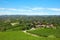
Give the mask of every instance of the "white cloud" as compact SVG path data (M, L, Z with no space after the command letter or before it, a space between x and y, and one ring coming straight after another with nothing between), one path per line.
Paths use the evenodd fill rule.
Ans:
M0 10L11 10L15 11L17 9L13 8L0 8Z
M60 11L60 8L42 8L36 7L38 8L31 8L31 10L37 10L35 11L42 10L47 10L56 11Z
M49 10L56 11L60 11L60 8L46 8Z
M21 15L19 14L23 15L60 15L60 9L56 8L43 8L35 7L37 8L32 8L24 9L20 8L22 9L10 8L0 8L0 15L14 15L16 14ZM48 10L48 11L47 12L47 10ZM52 14L50 14L50 13L51 13Z
M5 10L16 11L34 11L45 10L57 11L60 11L60 8L41 8L38 7L34 8L22 9L10 8L0 8L0 10Z
M0 8L0 10L5 10L5 8Z
M44 10L46 8L31 8L31 10Z
M9 8L6 10L13 10L14 11L18 9L13 8Z
M31 12L32 10L27 9L29 10L25 9L17 9L17 11L23 12L27 11L25 12Z

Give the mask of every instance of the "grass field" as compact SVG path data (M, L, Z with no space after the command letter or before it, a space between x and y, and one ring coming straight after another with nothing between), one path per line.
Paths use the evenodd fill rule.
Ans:
M59 40L59 38L48 38L40 37L36 37L29 35L26 34L20 31L11 31L9 32L0 32L0 40Z
M35 40L39 38L36 38L32 36L31 36L19 31L13 31L9 32L0 32L0 40Z

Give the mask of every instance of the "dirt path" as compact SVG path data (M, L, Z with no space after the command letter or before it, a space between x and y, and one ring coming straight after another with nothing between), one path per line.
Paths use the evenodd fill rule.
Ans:
M35 37L40 37L40 36L33 34L26 32L26 30L24 31L23 32L29 35L31 35Z

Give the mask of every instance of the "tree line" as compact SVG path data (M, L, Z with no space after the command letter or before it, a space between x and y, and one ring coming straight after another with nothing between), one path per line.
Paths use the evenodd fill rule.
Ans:
M60 26L60 16L52 15L54 16L33 16L21 15L3 15L5 16L0 16L0 31L1 31L14 30L12 31L17 30L27 30L32 28L33 27L37 27L34 25L38 24L39 21L41 24L48 24L46 23L51 24L53 24L55 26Z

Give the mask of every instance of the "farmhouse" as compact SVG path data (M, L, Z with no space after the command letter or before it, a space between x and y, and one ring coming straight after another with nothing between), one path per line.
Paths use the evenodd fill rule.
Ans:
M52 24L46 24L38 23L34 26L37 28L42 28L40 27L49 28L54 28L54 25Z

